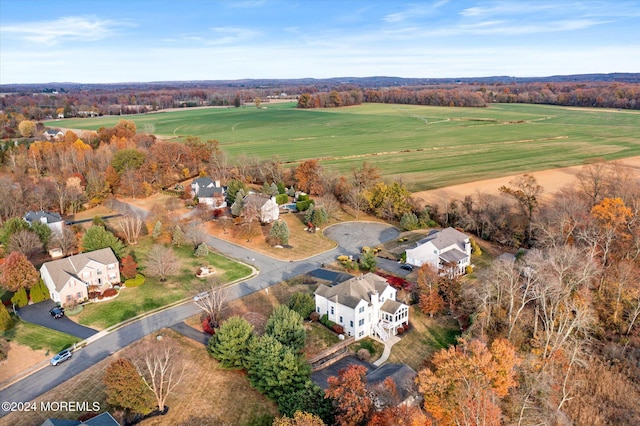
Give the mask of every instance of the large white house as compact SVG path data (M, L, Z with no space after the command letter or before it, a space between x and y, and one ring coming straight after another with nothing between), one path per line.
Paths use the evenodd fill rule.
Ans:
M471 244L468 236L461 232L453 228L449 227L440 231L433 231L425 238L418 242L416 247L412 249L406 250L406 263L414 266L419 267L426 263L441 275L446 274L461 275L465 273L465 268L471 264Z
M226 192L224 187L221 186L219 180L214 180L209 177L199 177L201 178L194 179L191 184L191 188L194 196L198 197L198 203L210 205L216 208L223 208L227 206L225 199Z
M105 248L98 250L79 254L65 258L44 263L40 270L41 276L50 293L51 299L55 302L65 305L85 301L88 297L88 286L95 286L101 290L120 283L119 263L111 248Z
M327 314L329 320L341 325L348 336L354 336L356 340L373 335L378 335L382 340L386 340L390 335L396 335L399 327L408 323L409 317L408 306L396 300L396 290L383 278L371 272L361 276L355 277L331 287L321 284L315 292L315 299L316 311L321 315Z

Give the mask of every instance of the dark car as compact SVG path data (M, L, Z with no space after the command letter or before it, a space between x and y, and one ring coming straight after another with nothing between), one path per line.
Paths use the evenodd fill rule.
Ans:
M72 353L69 349L65 349L56 355L51 359L50 363L53 367L71 358L72 357Z
M64 315L64 308L60 307L54 307L49 311L50 315L57 319L60 318L62 318Z
M403 264L399 267L402 269L409 271L413 271L413 266L408 264Z

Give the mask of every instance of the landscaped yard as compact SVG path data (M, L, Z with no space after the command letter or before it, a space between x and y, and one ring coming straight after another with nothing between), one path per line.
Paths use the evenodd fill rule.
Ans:
M289 244L290 248L275 248L270 246L266 243L265 238L268 234L269 225L261 227L262 234L253 238L252 241L248 242L234 233L234 225L226 229L226 234L219 222L215 221L207 222L207 233L216 237L244 246L253 250L281 260L301 260L334 248L336 246L335 242L325 237L321 232L311 233L304 231L305 226L303 222L300 214L288 214L280 215L280 219L286 221L290 231Z
M144 284L138 287L130 288L123 288L115 299L108 301L85 304L82 312L72 318L82 324L99 329L104 329L130 318L188 297L199 292L210 283L220 285L231 282L251 274L251 268L214 252L203 258L194 258L192 246L174 247L175 252L181 262L179 274L168 277L167 281L162 282L157 278L147 277ZM144 260L153 243L150 238L145 238L141 243L132 249L141 266L140 270L144 273ZM198 267L212 265L217 272L206 279L197 278L195 274Z
M163 340L175 343L180 362L185 364L184 376L176 391L167 399L167 405L170 409L167 415L146 420L139 424L144 426L157 425L181 425L188 421L190 425L247 425L259 418L265 417L272 418L277 414L276 406L249 385L246 375L239 371L222 369L217 362L209 356L202 345L168 330L162 330ZM115 411L107 403L102 377L107 366L117 357L134 357L143 344L156 344L157 333L131 345L36 399L37 407L42 402L69 401L87 402L91 405L94 401L100 403L100 411ZM84 413L62 411L48 412L38 411L10 413L2 419L2 424L17 426L29 426L42 423L48 417L76 419Z
M1 333L4 338L9 341L13 341L19 344L27 346L35 350L39 350L44 349L56 353L63 349L68 348L81 340L73 336L28 322L18 321L12 329Z
M422 313L415 305L410 307L409 318L411 329L401 337L401 341L393 346L388 362L393 363L406 363L417 371L423 368L424 361L428 359L437 351L455 342L460 333L458 325L456 321L449 317L436 317L432 318Z

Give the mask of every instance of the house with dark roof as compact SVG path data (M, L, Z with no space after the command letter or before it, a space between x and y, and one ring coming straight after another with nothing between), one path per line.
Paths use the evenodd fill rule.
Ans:
M366 387L374 396L374 404L379 408L384 406L403 405L415 405L419 400L419 396L415 380L417 376L416 371L406 364L384 364L375 370L367 373L366 377L367 383ZM393 381L394 385L395 394L390 393L384 382L389 378Z
M44 263L40 269L41 276L50 293L51 299L55 302L65 305L81 302L87 300L90 285L101 291L121 282L120 278L119 263L111 248L104 248L99 250L79 254L65 258Z
M358 340L368 336L376 335L383 340L387 340L389 336L397 334L397 329L407 323L409 319L408 306L396 300L397 290L383 278L371 272L364 275L355 277L331 287L321 284L314 293L316 310L321 315L328 314L328 319L342 326L348 336L353 336Z
M61 216L57 213L40 210L41 211L30 211L26 213L22 218L30 225L37 222L42 223L47 225L56 236L61 236L63 232L64 221Z
M450 274L454 276L463 275L466 269L471 263L471 244L468 236L461 232L450 227L439 231L434 230L425 238L417 242L417 246L412 249L406 250L406 263L414 266L419 267L426 263L430 265L434 271L441 275Z
M205 204L215 207L213 208L223 208L227 206L226 199L225 201L226 193L225 188L221 186L219 180L214 180L209 177L200 177L193 180L191 184L191 188L194 196L198 198L198 203Z
M109 412L104 412L92 418L84 421L76 420L61 419L49 418L44 421L40 426L84 426L82 425L91 426L117 426L121 425L113 418Z

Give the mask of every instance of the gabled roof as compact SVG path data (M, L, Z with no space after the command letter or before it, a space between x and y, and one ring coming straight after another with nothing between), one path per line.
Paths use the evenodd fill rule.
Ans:
M320 285L314 294L324 297L342 305L354 308L363 300L369 304L371 300L371 294L376 292L380 294L389 286L388 282L383 278L373 273L367 273L366 275L355 277L341 283L332 287L328 287L325 285Z
M198 178L197 178L192 181L192 185L199 185L200 187L204 187L210 185L216 186L214 180L210 177L200 177Z
M41 426L80 426L84 425L95 426L119 426L120 424L113 418L109 412L104 412L90 419L84 421L74 420L60 419L50 418L46 419L44 423L41 424Z
M61 291L71 277L82 280L76 274L83 269L89 262L94 261L103 265L119 263L111 248L104 248L93 252L82 253L62 259L52 261L44 263L41 269L46 268L54 283L57 291Z
M392 299L387 299L383 304L380 309L385 312L392 314L394 314L401 308L399 307L405 306L404 304Z
M462 252L457 249L453 249L439 255L441 256L439 257L448 262L456 263L461 260L466 259L469 257L467 254Z
M256 194L247 194L243 200L245 206L254 206L260 209L272 198L268 195Z
M416 371L406 364L385 364L366 375L367 382L368 386L375 387L382 384L389 376L394 381L398 395L402 401L409 397L413 393L412 391L415 387L415 379L417 375Z
M191 184L193 188L197 186L197 192L194 194L200 198L210 198L217 194L224 195L224 188L216 185L216 181L215 181L210 177L200 177L193 180Z
M41 222L41 219L44 218L46 219L46 223L50 224L64 221L59 214L54 212L40 211L36 212L30 211L25 214L24 219L25 220L30 223L37 222Z
M59 129L47 129L46 128L45 133L52 136L56 136L58 134L63 132Z
M462 251L464 252L465 247L464 246L468 236L461 232L451 227L438 231L434 230L425 238L422 239L416 244L421 245L430 242L439 250L455 245Z

